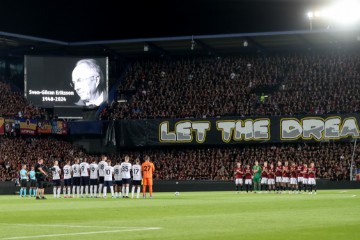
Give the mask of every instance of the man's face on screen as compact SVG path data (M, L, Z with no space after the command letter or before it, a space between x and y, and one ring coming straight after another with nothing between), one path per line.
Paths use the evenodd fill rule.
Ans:
M99 83L99 77L98 73L97 73L86 64L81 64L77 66L76 66L72 73L72 83L74 87L74 89L77 93L79 96L81 100L86 101L94 100L95 96L96 98L97 87Z

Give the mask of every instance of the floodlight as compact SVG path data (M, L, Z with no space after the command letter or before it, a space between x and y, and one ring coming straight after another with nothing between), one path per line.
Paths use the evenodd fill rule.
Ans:
M348 25L356 23L360 21L360 1L358 0L337 0L333 5L326 9L325 8L325 12L324 17L327 17L330 21L334 21L336 23L344 25Z
M307 14L308 18L311 19L312 19L314 15L313 12L309 11Z

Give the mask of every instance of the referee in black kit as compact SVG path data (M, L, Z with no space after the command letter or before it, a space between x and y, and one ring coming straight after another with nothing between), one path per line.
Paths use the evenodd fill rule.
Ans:
M45 177L47 177L48 176L46 172L44 170L43 160L44 161L42 158L40 158L35 166L35 172L37 181L37 185L38 189L37 190L37 194L36 199L38 200L42 199L46 199L44 196L44 185Z

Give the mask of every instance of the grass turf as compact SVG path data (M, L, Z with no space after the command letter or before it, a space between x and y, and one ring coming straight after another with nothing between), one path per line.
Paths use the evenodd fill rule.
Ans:
M0 196L0 239L88 239L195 239L270 239L308 239L360 239L360 190L332 190L330 191L319 191L317 195L267 194L236 194L232 192L183 192L178 198L172 193L155 193L155 199L53 199L51 195L47 196L49 200L36 200L32 198L20 198L16 196Z

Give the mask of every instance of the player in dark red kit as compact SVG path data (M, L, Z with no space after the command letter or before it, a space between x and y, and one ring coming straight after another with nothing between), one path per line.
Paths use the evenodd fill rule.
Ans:
M295 164L295 162L292 162L291 166L290 167L290 184L291 190L293 193L296 189L297 190L298 185L297 184L297 168Z
M286 191L290 189L290 168L288 164L288 161L285 161L283 168L282 177L282 181L283 191Z
M303 172L302 170L303 176L303 187L305 193L307 189L308 179L308 169L307 164L304 164L303 167Z
M236 192L239 193L239 187L240 185L240 190L242 193L243 189L243 178L244 172L241 166L241 163L239 162L237 162L236 167L234 171L235 178Z
M252 193L252 170L250 169L250 165L246 165L246 168L244 173L245 175L245 183L247 194L249 191L249 189Z
M313 161L312 163L311 161L310 168L308 168L308 182L309 194L313 194L313 189L315 190L314 194L316 194L316 179L315 181L316 173L316 169Z
M270 167L268 170L268 189L269 191L274 190L275 192L275 170L273 162L272 164L271 162Z
M264 164L263 168L262 166L261 181L261 191L265 191L268 190L268 169L269 167L267 161L265 161Z
M280 190L281 192L282 190L282 173L283 169L281 161L278 161L275 173L276 179L276 190L278 194Z
M297 176L298 188L299 192L301 192L303 187L303 165L301 161L300 161L298 166L297 167Z

